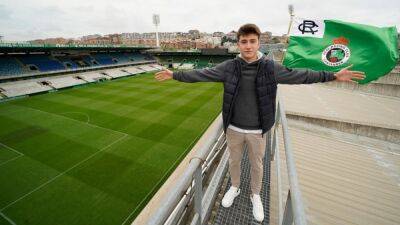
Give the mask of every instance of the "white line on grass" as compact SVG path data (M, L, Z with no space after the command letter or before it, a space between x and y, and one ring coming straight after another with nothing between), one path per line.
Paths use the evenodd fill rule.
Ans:
M18 154L18 155L22 155L20 156L24 155L24 154L18 151L13 148L6 145L0 142L0 145Z
M6 161L0 164L0 167L6 164L19 158L23 156L24 155L19 155Z
M48 114L64 118L68 120L69 120L77 122L86 124L86 125L102 129L118 133L126 135L129 135L126 133L118 131L103 127L94 124L88 123L87 123L77 120L61 115L49 112L43 111L42 110L30 107L21 105L18 105L18 106L30 109L36 111L37 111Z
M90 123L90 118L88 114L80 112L70 111L72 112L64 112L59 114L80 114L86 116L87 119L86 124Z
M0 215L10 223L10 224L15 225L16 225L16 223L4 214L0 212Z
M6 162L0 163L0 167L8 163L9 162L10 162L23 156L24 156L24 154L11 147L8 146L0 142L0 146L6 147L5 148L10 150L18 154L18 156L16 156L10 159L5 161Z
M38 190L47 185L55 180L59 177L70 171L76 167L87 161L92 158L99 153L105 150L114 144L118 142L129 135L125 134L124 135L96 152L91 155L73 166L61 173L44 183L31 191L22 196L14 201L10 203L4 207L0 209L0 212L16 203L17 202L21 200Z
M124 225L129 219L138 209L141 205L147 198L150 194L152 194L154 190L164 179L169 173L170 171L181 158L183 155L187 153L188 149L190 146L195 147L191 145L196 141L198 141L198 139L204 132L204 130L188 145L188 146L171 166L163 176L151 190L142 200L135 208L127 217L123 222L121 225ZM207 126L206 128L208 128Z

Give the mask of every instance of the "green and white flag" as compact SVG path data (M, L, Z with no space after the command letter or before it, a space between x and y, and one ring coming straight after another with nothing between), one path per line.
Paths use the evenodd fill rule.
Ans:
M351 70L364 71L367 77L358 83L364 84L377 79L381 76L388 74L395 66L399 57L397 40L398 36L396 27L388 27L382 28L366 25L345 22L334 20L326 20L322 21L312 20L308 20L296 18L292 24L289 41L289 45L283 63L284 65L290 68L307 68L315 70L322 70L336 72L345 67L353 64Z

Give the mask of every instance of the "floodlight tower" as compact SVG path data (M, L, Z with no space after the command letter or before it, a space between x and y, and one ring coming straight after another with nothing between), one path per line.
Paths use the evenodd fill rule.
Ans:
M153 24L155 25L156 29L156 43L157 47L160 47L159 42L158 27L158 26L160 22L160 16L157 14L153 14Z
M289 13L290 17L290 22L287 35L289 35L293 20L294 16L295 16L294 11L294 7L291 3L290 5L289 3L288 8Z

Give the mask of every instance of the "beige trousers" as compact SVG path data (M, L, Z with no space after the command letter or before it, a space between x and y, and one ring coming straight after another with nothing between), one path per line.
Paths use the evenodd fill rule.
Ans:
M228 149L230 154L229 159L229 170L233 187L239 187L240 183L240 176L241 170L240 166L245 144L247 144L248 148L248 153L250 165L251 183L251 190L253 194L259 194L261 190L262 185L263 171L263 159L265 154L266 142L266 134L263 138L261 134L250 134L238 132L228 128L226 132L226 136Z

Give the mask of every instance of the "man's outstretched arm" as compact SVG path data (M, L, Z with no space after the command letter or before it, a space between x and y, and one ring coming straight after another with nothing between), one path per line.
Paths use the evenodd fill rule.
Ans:
M275 75L277 83L286 84L307 84L321 82L335 81L348 82L352 82L357 83L353 80L361 80L365 78L364 72L358 71L352 71L348 69L353 65L344 68L336 73L325 71L316 71L308 69L302 69L298 70L290 69L278 63L275 63L274 66L275 71Z
M223 82L225 78L224 77L224 72L226 64L227 63L223 62L215 66L215 67L203 69L198 69L186 71L183 71L173 72L167 69L166 69L155 74L155 78L160 81L171 79L174 79L182 82L186 82L190 83L195 82Z

